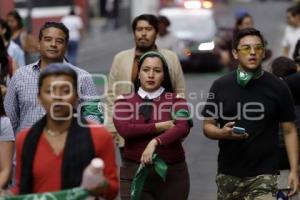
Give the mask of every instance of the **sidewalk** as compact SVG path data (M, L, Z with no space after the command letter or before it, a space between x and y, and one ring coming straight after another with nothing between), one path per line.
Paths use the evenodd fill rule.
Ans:
M83 40L80 45L79 54L78 65L88 71L94 73L108 73L114 56L120 51L126 49L133 47L133 42L132 35L128 28L123 26L116 30L108 30L103 32L101 29L105 22L105 18L96 18L91 20L89 30L86 30Z

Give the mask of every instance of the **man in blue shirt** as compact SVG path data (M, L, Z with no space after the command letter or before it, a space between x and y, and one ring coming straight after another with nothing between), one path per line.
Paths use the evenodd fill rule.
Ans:
M69 38L69 31L62 23L52 22L46 22L39 32L39 40L40 60L25 67L23 67L16 71L10 82L4 103L7 114L11 121L15 133L25 128L30 127L46 113L43 108L39 103L37 98L38 88L38 80L40 73L40 71L47 67L50 63L67 63L67 62L64 58ZM103 122L103 118L101 106L99 106L99 99L98 99L95 85L89 73L68 63L69 66L75 70L78 74L78 84L79 104L80 112L87 118L99 122Z

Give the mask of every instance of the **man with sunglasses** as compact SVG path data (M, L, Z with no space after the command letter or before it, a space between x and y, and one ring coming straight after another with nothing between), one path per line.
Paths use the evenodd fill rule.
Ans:
M218 173L216 178L216 182L218 187L218 200L248 199L261 200L275 200L277 189L277 175L279 171L279 154L278 129L280 124L283 129L285 142L287 149L290 165L290 173L288 179L289 195L291 196L297 193L299 185L298 176L298 143L296 127L294 123L295 117L292 98L287 86L279 79L262 69L261 63L265 55L265 48L264 39L259 30L248 28L240 31L233 37L233 48L232 52L234 57L239 63L238 69L216 80L211 87L210 92L215 97L209 99L201 114L205 117L203 128L204 133L208 138L219 140Z

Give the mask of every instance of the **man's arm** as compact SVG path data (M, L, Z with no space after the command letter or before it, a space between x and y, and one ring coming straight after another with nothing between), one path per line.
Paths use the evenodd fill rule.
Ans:
M283 48L282 51L282 55L288 57L289 55L290 47L290 43L288 37L289 28L287 26L285 29L284 35L282 39L281 44Z
M1 166L0 175L0 184L1 188L4 188L8 181L10 177L12 171L12 167L14 147L14 141L0 141L0 168Z
M25 60L25 54L23 50L22 49L18 49L20 50L16 51L17 53L16 57L17 59L16 60L19 68L20 67L25 66L26 65Z
M186 87L185 89L185 82L184 75L182 69L182 67L179 60L177 55L175 53L174 55L174 62L175 78L176 76L175 80L175 84L176 82L175 89L174 87L176 93L180 95L184 95L182 96L184 97Z
M119 59L116 57L115 57L112 64L108 79L108 85L107 92L106 105L107 117L106 126L109 131L113 133L116 133L116 129L114 125L112 117L113 113L113 107L116 96L114 89L114 85L118 79L118 73Z
M285 47L283 47L283 56L289 57L287 56L289 56L289 52L290 48L287 46Z
M16 134L17 132L20 125L20 105L18 97L17 88L17 79L19 78L15 75L14 75L11 80L7 88L7 93L4 100L4 105L6 112L7 116L10 118L11 124L13 128L14 133Z
M229 122L225 124L222 128L220 128L217 126L217 122L215 119L211 119L205 118L203 124L203 132L205 136L211 139L217 140L224 139L228 139L237 140L244 139L248 138L248 134L241 134L243 135L233 133L232 127L234 126L234 122Z
M298 190L299 184L298 174L299 158L299 146L298 141L297 130L295 124L292 122L284 122L280 124L282 125L282 127L285 144L287 152L290 165L290 174L288 180L289 185L292 189L293 190L290 192L290 196L291 195L295 194Z
M81 110L84 117L88 119L100 123L98 122L103 123L104 119L103 115L103 111L99 95L97 92L96 87L90 74L87 73L79 77L79 84L80 92L79 96L80 100L80 103L83 103L82 110Z

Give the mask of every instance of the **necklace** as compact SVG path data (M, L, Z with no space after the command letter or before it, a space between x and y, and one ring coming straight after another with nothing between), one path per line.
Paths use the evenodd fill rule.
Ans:
M64 130L60 131L53 131L51 130L47 127L45 127L45 130L48 135L52 137L58 136L64 134L62 133L66 133L68 130L68 128Z

